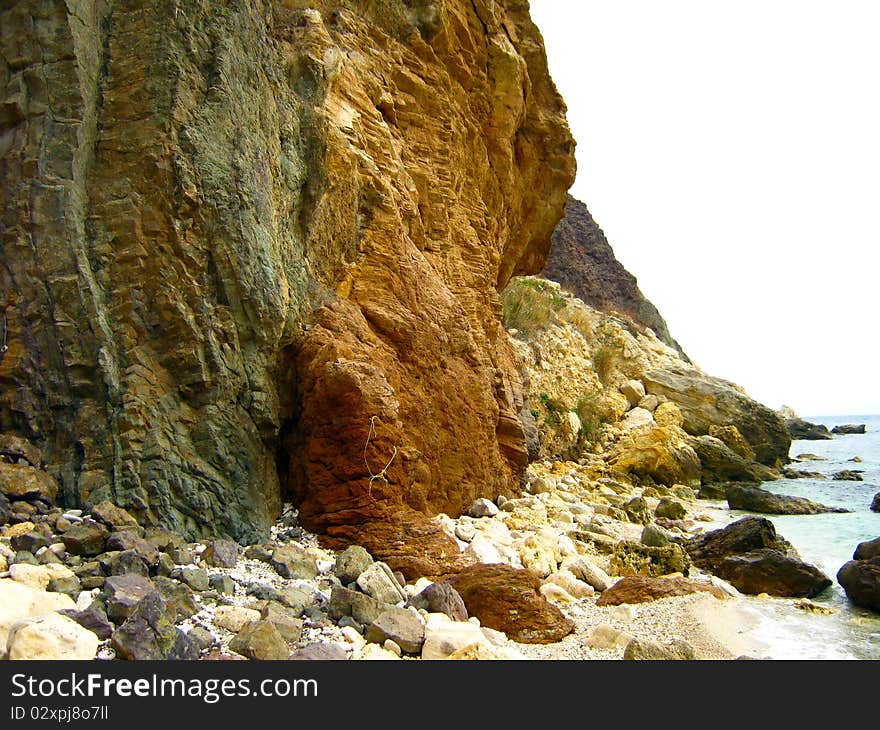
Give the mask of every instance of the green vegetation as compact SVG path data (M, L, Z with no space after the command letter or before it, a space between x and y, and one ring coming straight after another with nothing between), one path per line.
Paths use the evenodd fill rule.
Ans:
M579 399L575 411L580 419L582 428L578 439L582 445L595 443L602 428L606 423L602 409L600 393L596 392L587 392Z
M614 352L606 346L600 346L591 353L593 367L600 381L606 385L613 368Z
M556 321L558 313L566 306L566 300L541 280L522 278L514 278L502 293L504 324L509 329L514 329L526 336L532 335L548 327Z

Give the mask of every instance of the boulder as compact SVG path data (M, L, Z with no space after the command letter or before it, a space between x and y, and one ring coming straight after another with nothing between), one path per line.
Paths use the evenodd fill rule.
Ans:
M470 622L451 621L445 614L432 614L428 615L425 627L425 638L421 652L421 659L426 660L441 660L446 659L457 651L477 643L490 644L480 627Z
M836 435L859 434L866 434L866 424L847 424L836 426L831 429L831 433Z
M796 416L786 418L784 422L787 431L792 439L799 440L829 440L833 438L826 426L809 422Z
M663 644L649 640L636 638L629 642L624 651L623 660L694 660L698 658L693 647L685 641L677 639L668 644Z
M113 634L111 644L115 650L118 658L130 660L193 660L199 658L199 646L196 641L178 628L169 620L167 607L159 592L155 589L140 600L129 615Z
M689 579L674 577L659 577L637 576L624 576L602 594L595 605L600 606L611 606L627 604L645 603L665 598L703 592L709 593L720 600L724 599L725 595L723 591L710 583Z
M8 634L13 625L21 620L67 609L76 610L76 605L70 596L60 593L51 593L35 589L9 579L0 579L0 660L5 656Z
M329 644L322 642L313 642L295 650L290 654L289 659L299 661L343 661L348 659L348 654L345 648L338 644Z
M870 560L876 557L880 556L880 537L879 537L872 540L863 542L859 544L853 554L853 560Z
M380 615L391 606L362 593L341 586L333 585L331 592L331 597L327 610L332 618L337 619L343 616L349 616L359 623L364 624L370 624Z
M20 464L13 464L0 460L0 492L4 493L12 501L19 500L40 499L50 504L54 503L58 493L58 485L55 479L46 472L32 466Z
M646 502L644 498L640 497L635 497L624 504L620 507L626 514L630 522L637 524L645 525L651 522L653 518Z
M389 567L389 566L380 561L373 563L357 577L357 585L363 592L380 602L393 605L406 600L406 593Z
M83 522L74 525L60 537L70 555L87 556L96 556L105 551L105 543L110 534L108 528L102 524L95 522Z
M671 543L669 534L659 526L653 523L644 526L641 534L640 541L643 545L650 547L663 547Z
M344 586L353 582L374 562L372 557L367 550L358 545L352 545L347 548L337 556L335 563L335 573Z
M367 641L378 644L382 644L389 639L399 646L402 651L409 654L416 654L420 653L425 637L425 627L417 615L411 610L400 608L392 608L385 611L369 626L366 636Z
M259 660L286 660L289 656L290 650L285 640L273 623L264 619L246 624L234 638L229 642L229 649L250 659Z
M683 426L684 420L682 413L676 404L670 401L662 401L654 411L654 420L659 426L680 428Z
M701 477L701 468L696 453L685 441L682 432L675 427L665 427L657 426L646 432L633 432L622 437L612 449L608 462L616 471L643 477L649 477L662 484L672 484L699 485Z
M656 409L663 401L657 396L652 394L648 394L639 401L638 406L653 413Z
M470 615L478 617L482 625L502 631L513 640L525 643L552 643L571 633L575 625L540 594L540 580L530 571L499 564L470 566L449 580L460 594Z
M179 569L179 578L182 581L193 590L199 592L203 592L210 589L210 580L206 570L195 566L187 565ZM172 575L177 577L177 574L173 572Z
M8 523L11 512L9 498L2 492L0 492L0 526L6 525Z
M224 568L234 568L238 562L239 548L238 544L229 540L215 539L205 542L206 547L201 556L202 561L210 566Z
M493 517L499 513L499 509L494 503L487 499L483 498L478 498L473 503L468 510L468 515L475 518L488 517Z
M147 566L152 567L157 565L159 558L159 550L150 542L140 537L135 531L127 530L124 531L114 532L107 538L105 548L108 551L119 551L134 550Z
M825 474L818 472L805 470L801 470L789 468L782 469L782 477L789 479L817 479L822 480L826 478Z
M832 479L839 481L863 481L862 472L861 470L842 470L832 474Z
M93 600L84 610L72 609L65 609L58 612L61 614L73 620L96 635L101 640L109 639L112 635L114 628L113 624L109 620L103 602L99 600Z
M276 601L270 601L265 602L260 608L260 618L273 624L284 639L288 642L295 642L299 641L302 635L303 621L297 616L293 610Z
M682 546L673 543L660 547L651 547L631 541L620 541L613 550L609 569L612 574L624 576L638 575L649 576L659 576L677 573L688 575L691 561Z
M685 507L678 501L667 497L662 497L659 501L657 506L654 511L654 517L671 519L676 520L680 520L685 518L687 514Z
M749 516L736 521L723 528L711 531L691 539L684 546L695 566L714 573L726 557L766 548L770 548L792 557L797 557L796 551L785 539L778 535L772 522L766 518Z
M124 509L115 505L108 501L104 501L91 508L90 513L94 520L103 524L112 530L123 530L127 528L137 531L139 527L137 520L128 512Z
M315 558L305 550L297 545L290 543L275 549L273 553L271 564L278 574L285 578L292 579L312 579L318 575L318 568Z
M220 606L215 610L214 617L214 623L221 628L223 628L233 633L238 633L247 623L259 621L262 617L260 611L250 608L240 606L230 605L228 606Z
M607 589L611 585L612 580L604 570L594 564L584 557L576 557L578 558L564 560L562 567L568 570L577 578L592 586L597 591L601 592Z
M729 508L766 514L809 515L824 513L845 513L850 511L843 508L826 506L801 497L773 493L755 486L745 485L731 485L727 490L726 496Z
M811 598L819 594L832 584L831 580L816 567L774 549L764 548L744 553L725 557L713 572L730 583L741 592L754 595L765 593L775 596L788 597L806 597Z
M620 386L619 390L628 400L630 407L636 406L642 398L644 398L646 394L645 388L641 381L632 379Z
M755 452L750 445L735 426L731 425L709 425L708 435L720 440L729 448L747 461L754 461L756 458Z
M9 567L10 578L38 590L46 590L53 580L75 579L75 575L68 567L58 564L52 563L44 565L33 565L21 563L15 563Z
M632 641L632 636L625 632L615 628L610 625L605 623L601 623L594 627L586 641L586 645L594 649L607 650L620 648L624 648Z
M407 605L412 606L417 609L423 609L430 613L441 613L447 615L454 621L466 621L468 617L467 609L459 593L447 582L432 583L408 601Z
M693 449L698 456L702 471L702 482L707 483L736 481L757 482L775 480L779 475L771 469L756 461L749 461L738 454L717 438L707 435L697 437L691 437L686 441Z
M787 462L791 440L782 418L779 414L750 398L739 386L719 378L708 376L685 362L667 367L649 370L641 377L648 393L665 396L676 404L682 413L684 430L694 436L706 435L711 425L725 426L734 425L754 451L758 462L774 468Z
M166 604L171 619L177 621L191 617L199 611L199 607L193 595L192 591L187 585L166 577L158 576L152 579L152 583L159 592Z
M562 588L568 595L577 600L595 595L595 589L590 584L578 579L570 570L562 569L547 577L544 582L544 586L551 584Z
M620 427L627 431L644 428L649 428L656 425L654 417L651 411L639 407L635 407L626 414L624 418L620 423Z
M856 605L880 613L880 554L868 559L847 561L839 570L836 577L838 582L844 589L849 599Z
M158 590L151 580L142 576L134 574L118 575L105 578L102 594L106 603L108 617L115 623L120 623L132 615L139 604L148 596L155 593L159 596Z
M7 642L7 658L11 660L89 660L95 658L100 643L98 636L69 617L54 612L43 616L27 618L17 623L10 629Z
M880 491L874 495L871 503L869 509L874 512L880 512Z
M27 440L10 433L0 433L0 456L7 457L10 462L20 464L23 459L34 467L40 468L43 464L41 451Z

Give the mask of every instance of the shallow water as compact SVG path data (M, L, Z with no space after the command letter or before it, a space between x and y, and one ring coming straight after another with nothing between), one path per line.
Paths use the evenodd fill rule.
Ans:
M803 559L817 566L832 579L833 585L813 601L839 610L835 615L813 615L795 608L792 599L750 599L749 603L758 618L758 625L749 635L767 646L762 656L775 659L880 659L880 615L853 606L836 580L837 570L849 560L858 543L880 536L880 513L871 512L869 508L874 495L880 492L880 416L824 416L804 417L808 421L825 424L828 428L845 423L865 423L868 431L863 435L840 435L829 441L793 441L790 453L792 457L806 452L821 456L823 460L793 462L789 467L828 475L828 479L786 479L762 484L768 491L805 497L824 504L849 508L852 513L793 516L769 516L779 533L795 546ZM862 470L864 482L834 481L829 475L845 469ZM736 519L749 513L731 510L730 517ZM849 460L857 456L863 460L860 464Z

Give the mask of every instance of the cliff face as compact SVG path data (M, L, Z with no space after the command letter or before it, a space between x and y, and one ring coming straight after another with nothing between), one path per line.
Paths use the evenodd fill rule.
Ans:
M278 512L285 490L297 497L305 526L366 544L421 540L427 554L443 552L418 516L442 510L455 513L477 496L493 497L514 487L525 465L521 384L500 318L499 291L512 275L540 270L574 173L573 148L562 103L547 73L542 43L524 1L267 2L23 0L0 13L0 182L2 186L0 296L5 350L0 361L0 431L36 444L67 505L112 499L147 523L160 522L188 534L217 533L255 540Z
M669 332L667 324L657 309L642 293L635 278L617 259L601 228L596 224L584 203L569 196L565 208L565 215L553 233L552 246L542 276L561 284L591 307L607 313L617 312L625 315L638 325L652 329L660 340L676 350L687 360L685 353Z

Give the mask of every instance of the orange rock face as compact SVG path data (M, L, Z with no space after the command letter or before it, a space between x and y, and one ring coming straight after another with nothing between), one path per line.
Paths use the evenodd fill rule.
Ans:
M36 444L65 504L112 501L147 523L160 523L193 536L212 534L259 540L288 494L301 504L302 523L344 541L363 538L380 558L388 535L418 541L417 556L453 556L451 540L424 523L423 515L461 511L477 496L495 497L516 485L525 462L519 376L500 319L499 291L512 275L540 271L574 174L573 145L560 99L549 78L540 36L519 0L353 3L243 0L222 4L185 0L170 4L113 0L70 10L68 4L25 0L0 9L0 94L0 181L3 265L0 269L0 430ZM415 566L442 574L446 559L430 564L415 556Z

